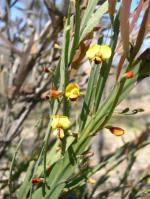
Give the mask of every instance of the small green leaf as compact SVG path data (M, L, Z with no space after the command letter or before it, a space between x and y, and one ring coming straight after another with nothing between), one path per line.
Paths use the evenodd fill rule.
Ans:
M107 1L101 5L100 8L98 8L94 14L89 18L87 23L83 31L82 33L81 31L80 42L87 36L87 34L91 32L95 26L99 23L100 19L108 10L108 1Z
M30 164L28 168L26 176L23 183L20 188L18 194L18 198L21 199L26 199L26 197L30 189L31 185L31 180L33 172L33 170L34 162L30 162Z
M81 33L82 33L88 22L91 17L92 14L98 2L98 0L88 0L88 4L85 12L82 20L81 27Z

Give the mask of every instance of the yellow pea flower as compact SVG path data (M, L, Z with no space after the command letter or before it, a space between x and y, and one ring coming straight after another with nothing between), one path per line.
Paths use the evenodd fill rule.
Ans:
M51 125L53 129L62 128L60 129L65 129L69 128L71 124L69 118L66 116L58 115L54 115L52 119L52 121Z
M93 61L97 64L98 64L105 60L110 58L111 54L111 48L107 45L103 44L105 45L101 45L95 44L91 46L86 53L86 55L89 59L89 60Z
M80 96L80 89L78 85L79 84L73 83L69 83L71 84L68 84L65 90L65 96L72 101L76 101Z

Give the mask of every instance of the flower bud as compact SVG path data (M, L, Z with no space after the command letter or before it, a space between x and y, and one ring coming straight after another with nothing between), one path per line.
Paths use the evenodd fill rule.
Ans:
M88 183L92 184L96 184L96 180L95 179L90 177L87 181Z
M36 185L37 184L43 183L43 178L32 178L32 184Z
M42 71L46 73L50 73L50 71L48 67L46 66L45 65L42 69Z
M107 126L109 127L105 127L110 130L111 133L117 136L121 136L125 133L124 129L120 128L121 127L117 127Z
M129 79L134 77L135 76L133 71L128 71L125 75L126 78Z
M50 97L54 98L58 98L60 96L61 92L57 90L50 90Z

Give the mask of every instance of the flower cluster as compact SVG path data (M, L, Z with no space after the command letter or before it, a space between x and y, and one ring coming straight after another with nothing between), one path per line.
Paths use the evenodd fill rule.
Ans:
M70 122L69 118L67 116L59 115L55 115L52 117L52 121L51 126L53 130L54 128L54 135L55 133L60 140L61 140L65 137L64 130L69 128L71 123ZM66 88L64 94L67 99L71 101L76 101L80 96L80 89L78 84L76 83L69 83ZM54 98L58 98L62 92L55 90L51 90L50 95L50 96Z
M107 45L102 45L94 44L87 50L86 55L89 59L89 60L93 61L97 64L98 64L110 58L112 53L111 48ZM59 139L62 140L65 136L64 130L69 128L71 123L70 122L69 118L67 116L59 115L55 115L52 117L52 121L51 126L53 130L54 128L54 134L56 134ZM66 87L64 93L56 90L51 90L50 93L50 97L54 98L58 98L61 94L65 94L64 95L68 100L73 101L77 101L77 100L80 96L81 95L79 85L76 83L69 83ZM110 130L111 133L117 136L120 136L124 134L125 132L122 128L109 126L110 127L105 127ZM124 76L128 79L132 78L134 75L135 74L131 71L130 71L126 73L125 74Z

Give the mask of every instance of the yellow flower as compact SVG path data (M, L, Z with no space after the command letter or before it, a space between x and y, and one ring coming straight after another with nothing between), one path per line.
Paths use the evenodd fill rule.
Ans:
M51 125L53 129L62 128L60 129L65 129L69 128L71 123L70 122L69 118L66 116L58 115L54 115L52 121Z
M110 58L111 54L111 48L107 45L101 45L95 44L91 46L86 53L86 55L89 59L89 60L93 61L98 64L99 63L109 58Z
M78 85L79 84L73 83L71 83L67 85L65 92L65 96L72 101L75 101L79 98L80 94L80 89Z

